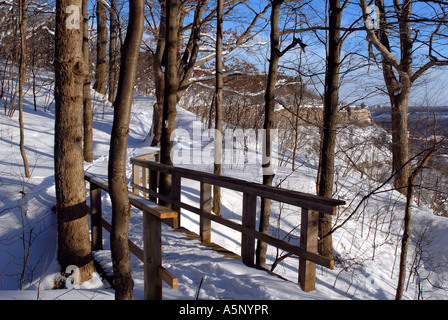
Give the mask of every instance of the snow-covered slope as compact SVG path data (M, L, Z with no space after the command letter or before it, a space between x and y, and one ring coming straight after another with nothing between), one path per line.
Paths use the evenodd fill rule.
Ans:
M340 209L334 221L335 226L340 226L333 236L336 265L334 270L318 268L316 290L310 293L302 292L296 283L298 262L296 258L286 258L274 271L291 281L286 281L262 271L247 267L238 260L227 259L218 253L200 245L197 240L189 240L167 226L163 226L163 264L170 272L179 278L179 290L173 290L163 285L163 299L195 299L198 293L200 299L394 299L397 280L404 198L386 185L362 202L363 196L376 188L377 184L355 170L349 170L343 156L337 162L336 196L347 201L347 206ZM32 173L31 179L25 179L18 146L19 140L17 112L13 119L0 116L0 251L0 299L113 299L113 292L97 278L82 285L82 289L48 292L53 279L57 277L59 267L56 260L56 217L52 210L55 200L53 169L54 104L45 113L43 107L51 94L50 88L42 88L37 98L39 109L34 112L30 93L25 99L25 146ZM412 271L404 298L447 299L448 255L448 219L435 216L414 206L413 244L409 252L408 269ZM85 163L85 171L106 178L107 172L109 135L112 121L112 110L104 98L92 92L94 103L94 163ZM135 95L128 147L128 158L154 151L147 136L151 129L153 98ZM276 168L276 181L283 187L305 192L314 192L317 161L316 156L304 150L297 154L296 171L292 172L290 162ZM289 234L291 241L298 241L297 225L300 219L299 213L287 207L280 208L274 203L271 225L272 234ZM242 163L224 166L223 174L254 181L261 180L259 166ZM214 226L211 240L239 254L239 235ZM223 193L223 216L231 219L238 216L238 209L241 205L241 196L228 191ZM198 124L196 116L179 106L176 127L191 134ZM143 299L143 265L137 258L132 257L132 267L135 284L134 299ZM141 213L133 208L130 229L130 239L142 246ZM94 254L106 269L111 270L108 234L105 230L104 250ZM182 189L182 200L194 203L198 198L198 186L191 182ZM183 213L182 223L185 227L197 233L198 221L194 214ZM31 244L25 274L23 292L17 291L23 267L24 248ZM201 170L212 172L212 160L202 154ZM110 199L103 193L103 209L105 218L110 218ZM184 137L177 140L178 147L193 143ZM270 249L268 263L273 262L278 252ZM178 165L198 169L198 164L182 163ZM203 146L210 143L205 133L201 138ZM376 130L369 126L367 135L372 136ZM128 177L131 178L131 168L128 164ZM369 148L369 156L376 151Z

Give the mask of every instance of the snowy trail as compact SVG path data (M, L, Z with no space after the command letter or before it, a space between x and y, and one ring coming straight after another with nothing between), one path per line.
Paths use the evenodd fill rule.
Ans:
M227 300L238 299L296 300L347 299L393 299L396 285L396 255L401 227L403 198L395 193L385 191L369 198L362 215L358 214L334 235L334 249L338 259L334 270L318 268L316 290L310 293L302 292L297 283L298 258L287 258L275 271L291 281L286 281L262 271L245 266L241 261L224 258L221 254L200 245L197 240L191 240L165 226L163 228L163 266L179 279L179 290L173 290L163 283L163 298L169 300L176 299L195 299L200 283L199 298ZM56 256L57 233L55 215L52 211L55 201L53 171L54 105L46 113L41 106L35 113L31 104L32 96L27 96L25 106L25 141L27 154L32 170L32 179L24 179L18 144L18 126L17 115L12 119L0 116L0 299L71 299L113 299L113 292L96 279L79 290L47 290L58 271ZM423 280L428 276L439 287L446 288L448 283L448 249L446 245L448 231L448 219L434 216L422 209L414 207L414 240L424 233L431 236L424 246L421 256L438 257L432 264L422 262L422 285L424 298L448 299L446 289L439 290ZM112 110L100 96L92 91L95 111L94 122L94 162L85 164L85 170L102 178L107 178L109 136L112 120ZM153 99L135 95L128 146L128 158L156 151L151 147L147 135L151 128ZM289 167L280 167L277 176L278 180L287 177L281 186L304 192L314 192L316 161L315 154L298 153L300 167L292 175ZM21 222L20 208L25 208L32 226L36 226L27 276L27 291L16 291L22 261ZM371 182L355 173L348 175L340 172L337 192L352 205L356 205ZM239 234L213 226L212 241L239 255ZM284 207L281 223L277 223L278 212L274 213L271 231L288 233L297 224L299 215ZM223 200L223 214L230 219L239 219L240 195L228 192ZM143 299L143 265L136 257L132 257L132 267L135 286L134 299ZM142 248L141 212L133 208L130 227L130 239ZM258 171L241 166L226 169L226 174L252 181L259 179ZM176 127L191 131L197 116L179 107ZM198 198L197 185L192 181L182 189L182 200L194 205ZM182 212L182 226L197 233L198 223L196 215ZM95 253L103 263L110 266L108 233L103 231L105 251ZM407 300L415 298L417 290L415 276L404 296ZM110 199L103 193L103 210L105 219L110 218ZM334 223L339 224L349 213L349 208L342 208ZM43 106L49 93L42 88L37 100ZM270 250L268 259L271 264L277 252ZM202 165L201 170L212 170L212 166ZM131 179L131 166L128 164L128 178ZM24 191L27 195L22 200L20 191ZM372 131L367 130L361 134L372 135ZM344 163L339 162L338 167L345 168ZM36 291L36 285L40 285L40 292Z

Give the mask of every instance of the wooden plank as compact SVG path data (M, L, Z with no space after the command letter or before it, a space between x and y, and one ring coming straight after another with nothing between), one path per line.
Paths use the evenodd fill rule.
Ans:
M144 187L147 187L148 185L148 173L149 169L145 168L142 168L141 182L140 184Z
M166 283L173 289L178 289L178 278L173 275L167 270L163 267L161 266L159 266L158 273L160 278Z
M171 197L173 201L173 207L174 211L179 212L180 212L180 207L175 203L179 203L181 199L181 177L178 175L173 175L172 178L172 193Z
M101 219L101 224L104 229L105 229L110 233L111 233L112 227L110 223L103 219Z
M144 250L142 249L137 245L130 240L128 238L128 243L130 252L132 252L140 261L144 262Z
M174 228L178 228L180 226L180 206L177 204L180 203L181 197L181 178L178 174L173 174L171 177L171 184L170 199L169 204L170 202L170 208L176 212L178 212L179 214L172 218L172 219L165 221L164 222Z
M143 211L153 215L160 219L177 218L178 214L177 212L167 207L162 206L140 196L133 194L129 194L130 203L135 207Z
M151 158L154 158L157 162L158 160L159 153L157 152L153 152L155 153L149 153L137 156L135 158L143 160L147 160Z
M257 199L255 195L244 193L243 196L242 225L246 228L255 230L256 226L256 201ZM246 265L253 266L255 263L255 238L244 233L242 233L241 248L241 254L242 260Z
M149 170L149 175L150 173L149 180L149 190L150 190L157 193L158 183L158 172L154 170ZM148 199L154 202L157 202L157 198L153 196L148 192L147 193L148 195Z
M91 225L91 241L92 239L91 246L93 251L101 250L103 249L102 236L102 228L101 224L102 214L101 188L94 183L90 183L90 199L91 207L90 205Z
M200 232L201 242L206 243L211 243L211 220L204 216L204 213L211 214L212 204L212 199L211 184L201 183L200 186L200 209L201 213L200 218Z
M141 167L137 165L132 165L132 182L138 185L140 185L139 181L140 179L140 169ZM137 190L134 188L132 188L132 193L137 194L138 194ZM144 170L146 170L145 168Z
M314 211L310 211L306 209L302 209L301 216L301 225L300 248L305 251L313 253L317 253L318 245L318 233L319 213ZM316 274L316 263L310 261L300 257L299 262L299 282L302 289L307 292L315 290Z
M162 256L161 251L161 222L156 216L149 214L143 215L143 227L144 249L144 300L162 300L162 286L161 279L159 276L159 268L161 265Z

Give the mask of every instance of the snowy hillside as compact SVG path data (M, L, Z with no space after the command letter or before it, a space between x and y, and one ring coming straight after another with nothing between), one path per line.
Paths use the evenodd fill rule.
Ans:
M394 299L396 289L404 202L404 198L386 185L363 201L363 197L379 185L350 167L345 158L339 157L335 197L346 200L347 206L340 209L333 222L338 228L333 237L336 264L334 271L318 267L316 291L304 293L297 284L298 258L286 258L273 271L291 281L286 281L262 271L246 267L240 260L225 259L221 254L199 245L198 240L189 240L167 226L163 226L163 263L165 268L179 278L179 290L172 290L164 284L163 299L244 299ZM38 108L35 113L31 92L26 96L24 105L25 139L26 150L32 173L31 179L25 179L19 149L18 111L12 119L1 114L0 122L0 299L113 299L113 291L97 277L77 289L49 291L59 271L56 259L56 216L52 210L55 204L55 195L53 173L54 105L50 104L52 94L51 87L41 88L37 98ZM408 284L404 299L448 299L448 219L435 216L419 207L414 207L412 243L408 257ZM107 178L108 148L112 119L112 110L104 98L92 91L94 112L94 163L85 163L85 171ZM315 192L315 181L318 158L305 147L296 157L296 171L292 172L290 163L284 162L276 170L275 185L303 192ZM151 129L153 98L135 95L128 147L128 158L154 151L147 136ZM291 241L298 241L297 225L300 218L297 212L274 204L271 225L271 234L288 233ZM261 180L259 167L243 163L225 166L223 174L253 181ZM239 237L226 230L213 227L212 240L239 255ZM132 257L135 299L143 299L143 265L137 258ZM177 128L191 133L197 122L197 116L178 106ZM241 202L240 196L229 192L223 193L223 216L231 220ZM130 229L130 239L142 247L141 212L133 208ZM384 152L369 146L369 149L355 150L350 158L371 157L379 163L386 160ZM94 254L107 270L111 270L108 233L104 231L104 250ZM193 182L182 190L182 201L198 201L198 187ZM196 216L182 213L182 225L197 233L198 223ZM366 136L382 135L372 125L350 135L358 139L363 131ZM103 208L105 219L110 218L110 200L103 193ZM206 160L203 155L201 170L212 172L212 159ZM271 248L268 259L270 265L278 253ZM178 146L192 142L185 137L177 140ZM180 163L183 167L199 168L196 164ZM24 291L18 291L22 272ZM209 142L204 134L201 139L204 146ZM23 272L24 258L30 252ZM131 178L131 168L128 164L128 177ZM318 140L314 134L306 139Z

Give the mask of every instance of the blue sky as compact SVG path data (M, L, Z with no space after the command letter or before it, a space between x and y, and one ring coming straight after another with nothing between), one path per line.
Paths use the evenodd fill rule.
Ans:
M438 67L428 72L414 88L411 97L411 104L418 104L425 99L436 105L448 105L448 96L447 89L448 77L446 73L448 67ZM356 91L360 92L361 97L366 90L384 86L381 72L374 67L368 69L361 69L349 77L345 77L342 82L341 93L341 100L347 103L356 99ZM316 37L312 33L300 34L307 46L305 54L302 54L302 60L309 62L302 65L302 72L308 67L314 69L306 71L323 73L325 69L325 46L317 41ZM266 59L269 52L269 46L259 46L245 52L240 50L231 55L241 55L256 64L262 72L267 70L268 63ZM351 34L344 44L343 51L348 52L367 53L366 31L358 31ZM325 0L313 0L306 8L311 14L290 20L290 24L301 19L309 19L312 13L315 21L310 22L315 25L321 23L325 18L326 11ZM240 4L234 16L235 21L230 21L225 18L224 29L231 27L235 28L244 17L250 21L255 14ZM361 10L356 0L343 13L343 26L349 26L361 16ZM388 97L384 95L374 95L374 97L362 100L368 104L388 104ZM268 2L267 0L260 1L256 0L249 0L255 10L261 11ZM296 50L284 56L283 61L292 60L296 62L300 54ZM269 41L269 27L256 37L256 41ZM427 48L416 52L417 56L425 56ZM315 84L324 81L321 74L320 79L314 79ZM288 45L291 39L286 39L284 46ZM317 85L318 90L322 92L322 85ZM269 10L264 17L269 18ZM285 19L286 15L282 14L281 20ZM385 0L386 5L390 3L390 0ZM213 0L208 3L213 6ZM284 8L291 4L284 4ZM420 62L416 60L416 66ZM353 80L348 79L353 76ZM288 66L292 66L291 62ZM90 3L95 3L91 0Z

